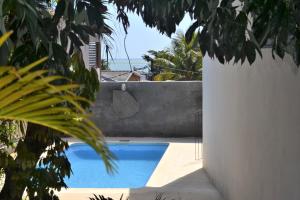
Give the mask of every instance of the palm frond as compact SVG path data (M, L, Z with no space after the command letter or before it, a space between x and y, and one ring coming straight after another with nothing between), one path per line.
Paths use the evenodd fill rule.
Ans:
M113 156L108 149L104 140L103 134L101 132L89 118L90 114L85 111L81 106L81 102L91 103L86 99L76 95L73 91L74 88L78 88L80 86L75 84L55 85L51 83L65 78L58 76L42 76L48 72L44 70L31 70L36 66L48 59L45 57L29 65L19 69L9 66L0 66L0 120L7 120L24 121L44 126L58 131L81 140L92 146L101 156L103 160L108 172L112 172L114 170L114 166L112 162ZM0 46L5 42L11 33L9 32L0 37Z
M179 74L178 73L168 72L163 72L161 73L160 73L155 76L154 76L153 80L156 81L160 81L175 80L179 80L181 78Z
M167 59L163 58L156 58L154 62L154 65L160 67L165 68L167 69L171 67L172 68L177 66L171 61Z
M7 40L13 32L14 31L10 31L4 34L0 37L0 45L1 47L3 43L7 41Z

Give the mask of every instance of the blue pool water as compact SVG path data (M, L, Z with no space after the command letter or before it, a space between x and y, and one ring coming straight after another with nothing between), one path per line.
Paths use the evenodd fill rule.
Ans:
M116 156L117 160L115 161L117 171L113 174L108 174L100 157L90 146L81 143L71 145L66 154L71 164L73 173L70 178L64 179L69 188L137 188L145 186L168 146L168 144L141 144L123 143L107 144L112 153Z

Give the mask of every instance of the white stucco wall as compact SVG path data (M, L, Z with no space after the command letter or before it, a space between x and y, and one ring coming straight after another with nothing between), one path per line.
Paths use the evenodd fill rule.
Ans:
M83 46L81 46L81 50L83 58L85 65L88 69L90 69L89 54L89 45L87 44L83 44ZM90 42L99 42L100 40L96 37L94 37L90 36L89 39ZM100 52L101 54L101 50L100 48Z
M300 200L300 73L290 58L283 60L279 58L273 60L269 49L264 49L264 60L258 59L252 66L246 65L230 65L222 66L215 60L205 59L203 90L203 120L204 164L205 168L224 197L229 200Z

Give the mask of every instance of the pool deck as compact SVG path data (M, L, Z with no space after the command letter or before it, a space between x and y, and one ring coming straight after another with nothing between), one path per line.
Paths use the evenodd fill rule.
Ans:
M168 200L223 200L220 194L211 183L202 167L203 166L202 157L202 143L200 143L199 150L199 159L195 159L195 138L105 138L109 142L118 142L126 140L130 140L130 142L165 142L169 143L169 146L155 170L144 188L134 189L130 189L126 188L122 189L118 189L112 188L113 189L90 188L70 188L57 193L61 200L87 200L95 194L110 197L116 200L119 200L122 194L124 195L123 200L127 199L124 197L129 197L129 200L155 200L156 194L162 194ZM75 140L69 140L70 143L78 142Z

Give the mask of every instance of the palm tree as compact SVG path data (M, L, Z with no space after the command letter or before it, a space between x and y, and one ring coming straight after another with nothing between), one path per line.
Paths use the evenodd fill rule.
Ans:
M143 57L146 61L150 62L150 66L153 76L153 80L161 81L162 80L201 80L202 78L201 74L202 66L202 55L200 47L198 41L198 34L194 34L190 42L186 42L185 37L183 33L179 32L176 37L172 41L171 47L165 50L159 51L155 51L151 50L145 55Z

